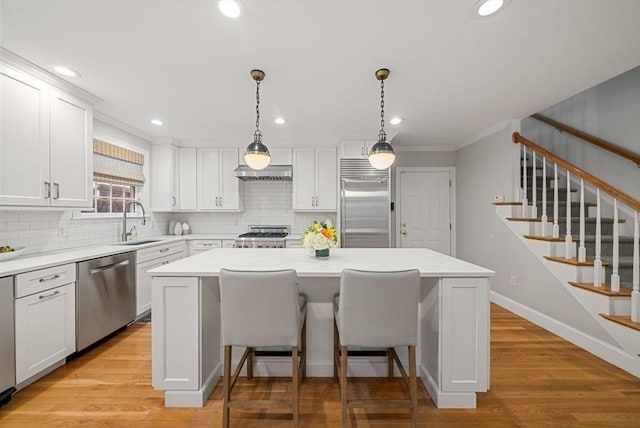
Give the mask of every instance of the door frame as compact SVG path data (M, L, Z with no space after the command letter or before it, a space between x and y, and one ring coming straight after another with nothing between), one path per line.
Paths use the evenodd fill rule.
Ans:
M404 172L422 172L426 173L443 172L449 172L451 183L449 195L450 201L450 225L451 223L450 244L451 256L456 257L456 214L456 167L395 167L395 199L397 208L395 218L395 238L396 246L401 240L401 230L400 226L401 220L401 212L402 208L401 203L401 174Z

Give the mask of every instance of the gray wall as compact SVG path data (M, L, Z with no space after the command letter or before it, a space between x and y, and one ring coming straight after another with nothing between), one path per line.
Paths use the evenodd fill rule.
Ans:
M556 279L500 219L491 203L495 194L511 195L514 187L514 152L518 147L511 142L511 133L519 127L515 124L495 133L457 151L455 160L457 187L456 191L457 217L457 257L487 267L497 272L491 281L491 289L496 292L608 343L616 344L603 329ZM510 276L516 276L517 283L516 287L509 285Z
M640 66L574 96L542 111L540 113L557 121L617 145L640 155ZM635 198L640 200L640 169L632 162L555 129L536 120L528 118L522 122L522 134L526 137L572 163L609 183ZM601 168L604 163L607 167Z

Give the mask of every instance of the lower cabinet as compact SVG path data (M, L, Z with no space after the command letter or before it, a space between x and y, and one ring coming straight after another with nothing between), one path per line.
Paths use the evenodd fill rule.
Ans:
M140 316L151 309L151 275L147 272L152 269L181 259L185 257L184 248L184 242L165 245L167 246L160 246L155 253L152 253L152 249L148 248L144 250L139 250L138 255L138 262L136 266L136 315ZM144 257L140 258L140 252L144 252L145 257L154 257L150 254L155 254L156 257L146 261Z
M16 384L19 384L65 358L75 351L75 282L15 299Z
M189 244L189 255L193 255L216 248L235 248L235 240L230 240L226 239L222 240L216 239L210 239L204 240L199 239L195 240L191 240Z

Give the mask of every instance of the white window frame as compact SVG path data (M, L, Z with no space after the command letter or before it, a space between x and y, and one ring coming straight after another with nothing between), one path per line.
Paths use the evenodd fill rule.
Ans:
M135 145L123 141L117 138L112 137L105 134L95 133L93 138L142 154L145 160L143 167L143 172L145 179L145 183L142 189L140 201L147 212L147 218L150 214L149 196L150 192L149 175L150 151ZM123 217L123 213L88 213L78 210L73 212L72 219L110 219ZM127 218L136 219L143 218L139 209L132 213L127 213Z

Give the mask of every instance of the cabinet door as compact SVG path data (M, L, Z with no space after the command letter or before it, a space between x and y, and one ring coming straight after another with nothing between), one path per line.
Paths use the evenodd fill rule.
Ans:
M139 316L151 308L151 292L152 276L146 272L152 269L163 265L162 259L157 259L137 264L136 269L136 316Z
M50 101L50 136L51 202L51 206L86 207L92 207L92 200L93 150L92 146L93 130L93 117L92 108L88 103L52 87Z
M219 150L219 159L220 163L219 172L220 193L219 206L218 208L228 210L237 210L240 208L239 187L239 179L233 175L234 170L238 167L238 148L223 148Z
M337 167L336 150L333 146L326 148L316 148L315 165L316 199L316 210L331 211L337 209Z
M300 148L293 150L293 195L292 208L295 210L310 210L314 209L315 203L315 153L313 148Z
M40 80L0 64L0 111L2 116L0 130L0 205L16 205L39 206L49 204L45 182L49 183L49 87Z
M180 204L179 208L184 209L195 210L197 207L197 179L196 168L197 160L195 148L180 148L180 169L179 185L180 187L179 198Z
M198 149L198 183L197 187L198 195L198 209L219 209L219 149L203 149Z
M341 146L340 157L342 159L362 159L367 157L368 153L367 148L364 141L344 141L339 145Z
M158 144L152 146L151 155L151 202L152 210L161 211L171 211L178 208L178 182L176 177L179 172L179 148L169 144Z
M16 383L22 382L61 360L75 351L75 283L56 288L21 298L15 300Z
M170 184L171 206L172 209L177 209L181 206L179 189L180 191L180 150L178 147L171 145L171 161L170 178L171 182Z

